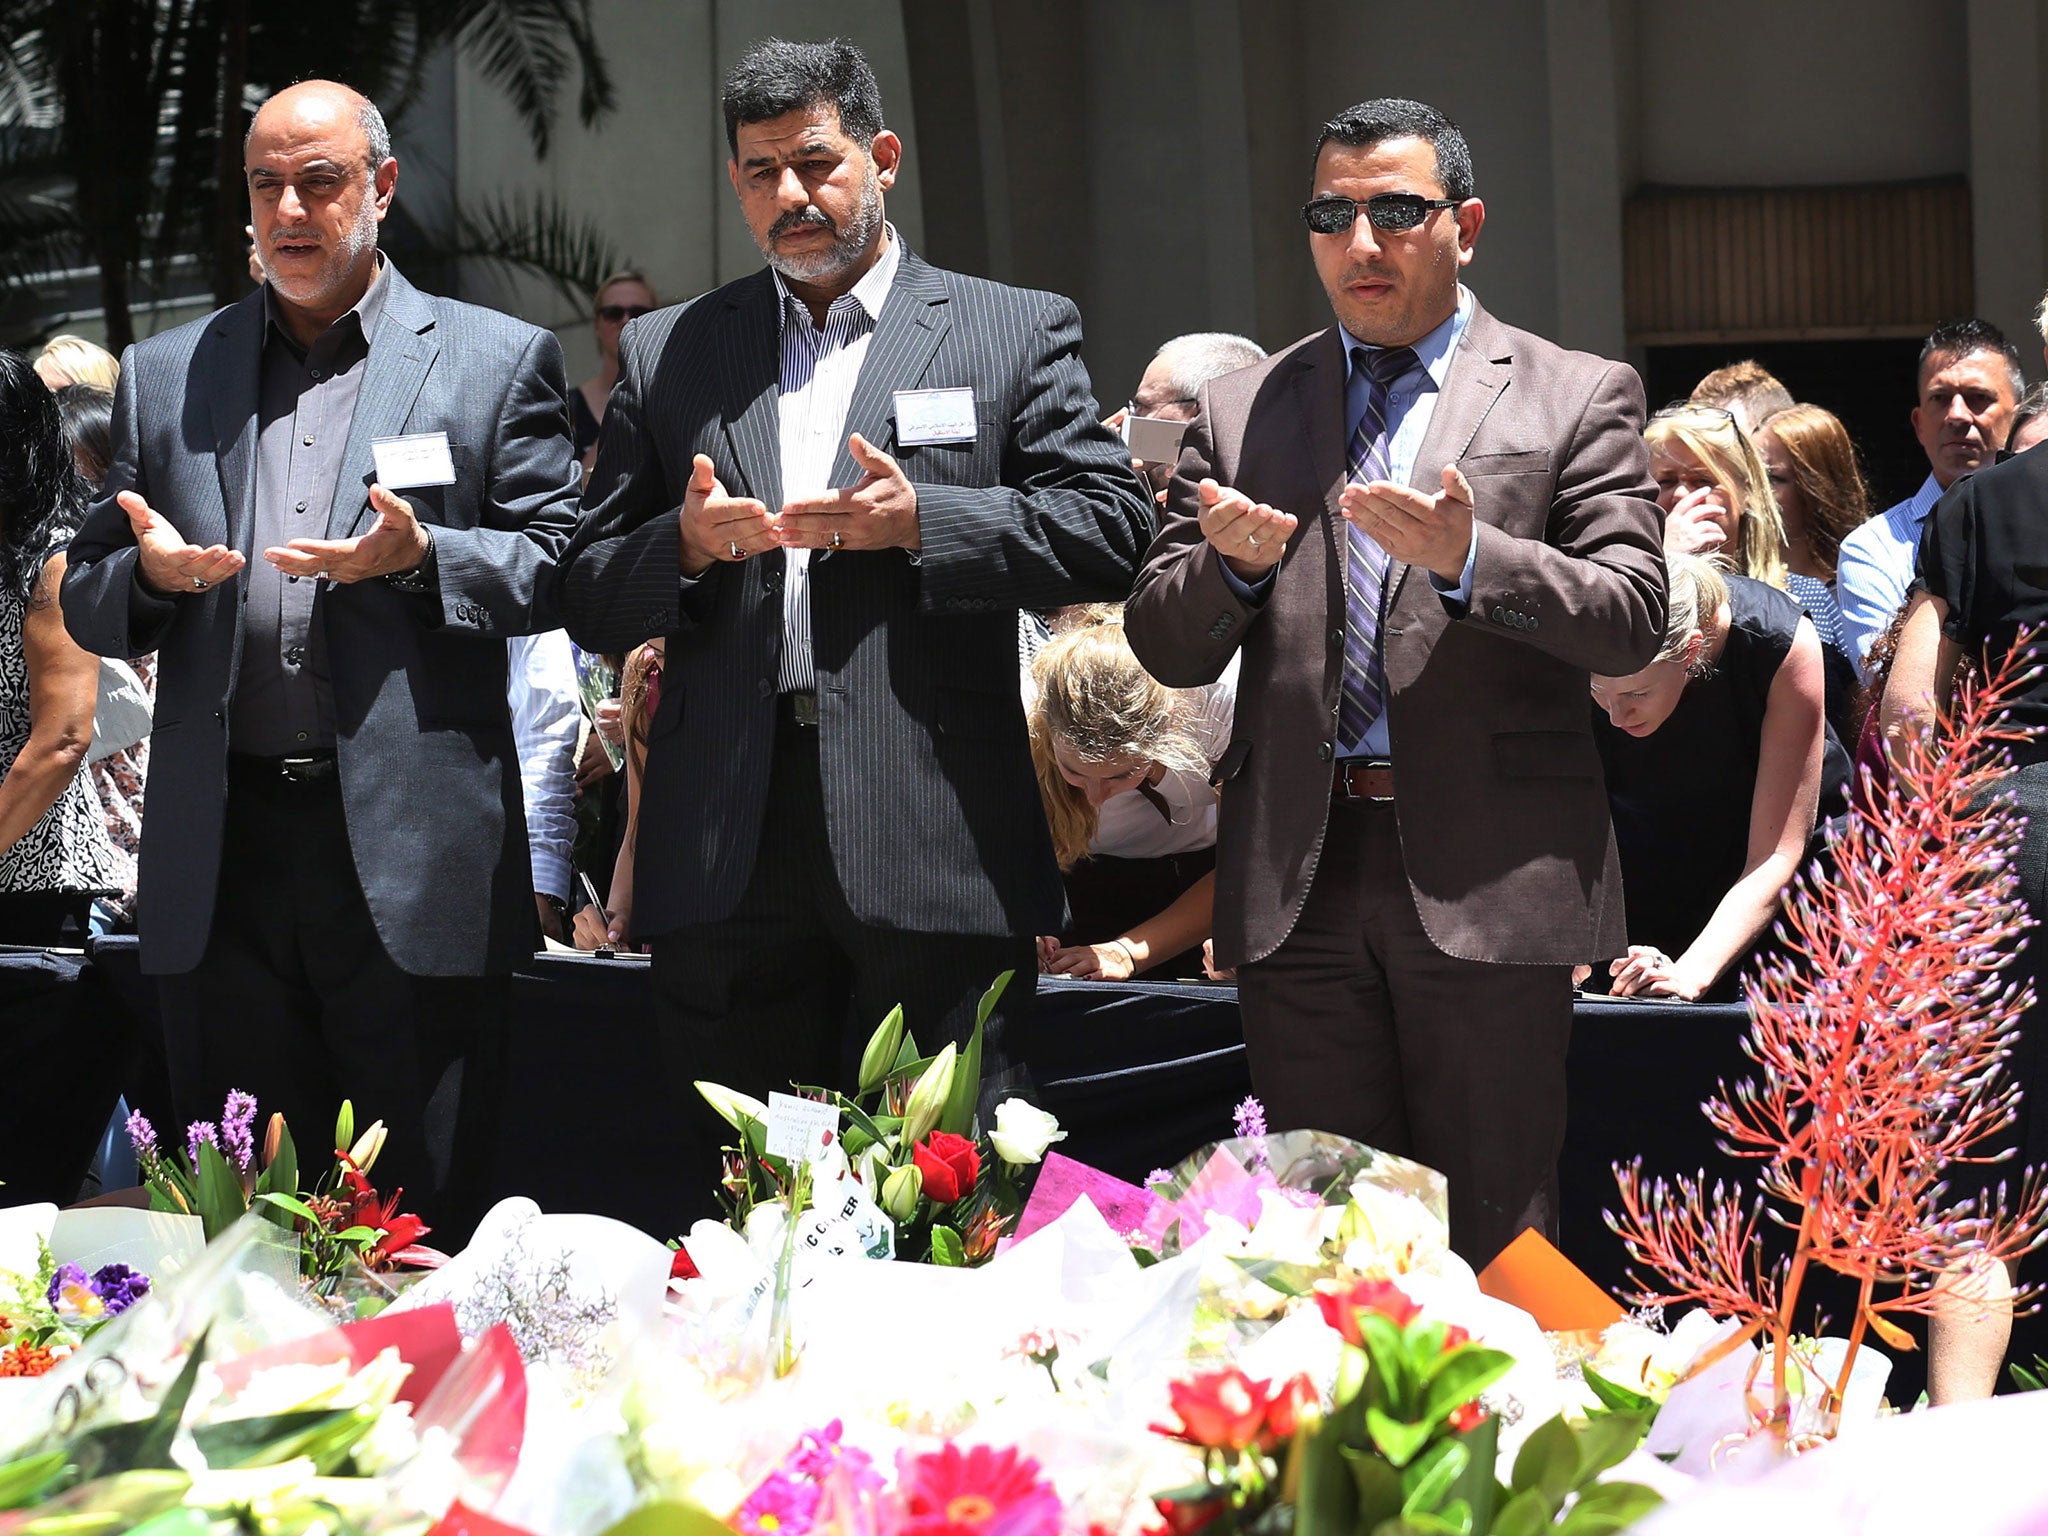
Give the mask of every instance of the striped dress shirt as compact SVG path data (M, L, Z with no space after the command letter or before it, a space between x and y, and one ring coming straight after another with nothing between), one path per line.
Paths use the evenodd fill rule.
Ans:
M783 497L786 502L828 490L831 470L845 433L845 421L868 347L899 265L901 245L891 225L880 258L851 290L830 304L823 327L816 326L809 308L789 290L779 272L774 274L780 309L779 423ZM815 691L808 567L813 551L786 548L783 593L784 642L777 688L784 693Z

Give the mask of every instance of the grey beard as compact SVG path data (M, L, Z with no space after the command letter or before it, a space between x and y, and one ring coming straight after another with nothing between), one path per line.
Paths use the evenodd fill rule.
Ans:
M815 282L833 277L854 266L871 243L882 224L884 215L878 180L871 166L864 181L860 204L852 218L837 233L830 246L822 251L792 254L777 253L769 243L759 244L766 262L785 278L801 282Z

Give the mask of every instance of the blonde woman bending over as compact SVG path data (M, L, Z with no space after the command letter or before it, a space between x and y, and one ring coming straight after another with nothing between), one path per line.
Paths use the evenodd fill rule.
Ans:
M1058 635L1040 652L1025 682L1033 758L1073 918L1066 935L1040 939L1041 968L1051 974L1106 980L1202 976L1201 953L1212 919L1217 796L1209 777L1230 741L1237 676L1236 661L1213 685L1181 691L1167 689L1147 674L1129 648L1119 612L1110 610Z

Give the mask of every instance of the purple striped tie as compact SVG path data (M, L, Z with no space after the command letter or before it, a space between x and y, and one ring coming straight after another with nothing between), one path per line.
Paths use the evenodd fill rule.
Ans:
M1345 645L1339 718L1339 742L1355 747L1384 708L1384 672L1379 639L1390 558L1378 542L1354 523L1347 522ZM1354 365L1364 370L1368 381L1366 403L1348 448L1349 480L1354 484L1391 479L1389 405L1392 388L1421 362L1408 346L1374 351L1359 347L1353 349Z

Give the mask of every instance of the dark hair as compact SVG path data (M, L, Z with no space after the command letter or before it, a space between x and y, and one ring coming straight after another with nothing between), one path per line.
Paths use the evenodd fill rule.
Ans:
M2048 414L2048 383L2038 382L2027 388L2019 400L2007 436L2008 447L2024 427Z
M1332 141L1351 147L1370 147L1392 138L1415 137L1428 141L1435 153L1438 177L1445 196L1462 201L1475 196L1475 183L1469 147L1461 130L1437 109L1416 101L1399 98L1382 98L1353 105L1323 125L1316 142L1314 160L1318 162L1323 146Z
M73 383L60 387L55 393L64 437L79 471L94 492L105 479L112 459L111 433L113 397L110 392L89 384Z
M0 349L0 584L25 601L33 590L51 543L75 530L84 513L85 491L66 444L56 399L20 351Z
M843 37L805 44L772 37L752 45L726 75L721 92L730 152L736 157L738 126L767 121L788 113L827 104L836 108L842 133L865 148L883 128L880 91L873 71L861 50Z
M1980 352L1992 352L2004 356L2009 373L2012 391L2016 399L2025 392L2025 379L2020 354L2017 348L1994 323L1979 318L1967 318L1942 322L1924 341L1916 368L1916 398L1923 387L1929 363L1936 358L1961 359Z

